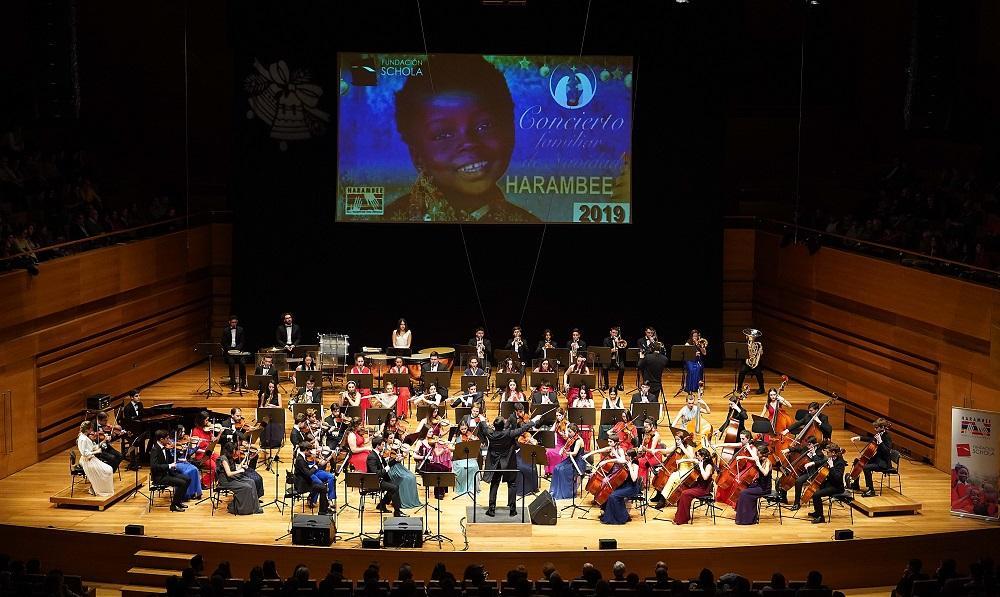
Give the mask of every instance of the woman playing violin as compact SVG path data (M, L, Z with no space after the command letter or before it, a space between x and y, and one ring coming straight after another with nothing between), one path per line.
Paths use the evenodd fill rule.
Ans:
M202 488L201 475L197 467L188 462L188 456L194 453L195 447L197 442L192 441L190 436L183 425L178 425L175 430L176 444L174 444L174 439L171 437L171 447L176 448L176 470L189 478L191 482L185 495L185 499L201 499L202 493Z
M566 439L562 446L556 450L561 460L553 469L550 490L554 499L569 499L575 495L577 478L582 476L586 468L586 463L583 457L584 449L583 442L579 434L579 430L575 424L567 424L566 429Z
M403 423L398 418L395 413L390 412L386 419L382 429L382 436L385 440L382 445L384 460L392 462L387 472L393 481L398 486L402 509L418 508L421 504L416 483L415 475L402 463L411 448L402 442L406 431Z
M371 440L367 433L362 419L356 417L350 422L351 428L347 435L347 442L350 453L349 464L355 471L362 472L367 472L367 457L371 450Z
M422 472L452 472L452 444L442 436L434 433L428 433L427 437L420 441L416 449L416 457L422 459L417 468ZM434 495L436 499L443 499L448 489L444 487L434 487Z
M561 408L556 411L556 420L552 429L554 433L554 447L546 449L546 475L551 475L555 466L561 462L565 456L562 452L562 447L568 442L570 435L568 429L568 423L566 411Z
M711 489L711 481L715 471L712 454L707 448L702 447L695 452L694 465L695 469L691 474L697 475L697 479L693 485L682 491L677 502L677 508L673 521L675 525L685 524L691 520L691 505L694 499L706 495Z
M463 454L458 449L454 453L455 460L451 463L456 476L456 493L461 494L468 492L478 494L478 486L474 492L471 485L480 483L476 473L480 471L477 458L462 458ZM474 441L479 439L476 433L479 423L478 419L472 424L476 427L470 427L471 418L464 418L459 424L457 440L460 443ZM473 407L473 412L478 416L475 412L478 407Z

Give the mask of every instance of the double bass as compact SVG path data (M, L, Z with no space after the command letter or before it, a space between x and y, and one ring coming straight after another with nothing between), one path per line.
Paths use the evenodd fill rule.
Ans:
M698 397L696 403L698 405L695 418L689 421L685 425L685 430L689 432L694 438L694 444L697 446L703 445L704 439L712 436L714 429L707 419L702 418L701 413L702 409L700 403L703 402L704 382L699 382Z
M725 428L720 428L719 433L720 442L732 444L740 442L739 433L739 420L731 416L728 416ZM725 447L721 450L720 457L720 461L724 463L728 463L732 461L736 454L738 448ZM750 389L749 384L744 384L742 391L738 395L731 397L731 403L739 405L749 395ZM729 414L733 412L732 405L729 408Z
M586 490L593 495L595 504L603 505L608 499L613 491L622 485L627 479L629 475L629 467L615 458L608 456L601 461L595 468L586 485Z
M790 426L794 422L791 416L787 412L782 409L782 405L780 401L776 399L773 408L773 412L769 417L772 427L776 434L779 434ZM788 375L782 375L782 381L776 393L779 398L782 392L785 388L789 380ZM765 413L769 405L765 403Z
M784 450L796 445L801 445L808 440L809 437L813 437L818 443L824 440L823 434L819 426L819 417L825 408L839 400L839 398L835 393L831 398L822 404L819 408L802 427L800 431L793 437L788 434L782 434L770 443L772 452L779 454Z

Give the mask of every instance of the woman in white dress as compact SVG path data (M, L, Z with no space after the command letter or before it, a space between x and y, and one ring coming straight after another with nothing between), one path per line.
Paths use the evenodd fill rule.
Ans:
M113 468L96 458L96 454L100 453L100 449L94 440L96 433L93 428L91 421L84 421L80 427L80 431L77 441L77 445L80 455L80 463L91 485L92 490L97 496L108 497L114 494Z
M405 319L400 318L397 323L397 328L393 330L391 334L392 346L394 350L394 354L398 356L408 356L411 354L412 338L412 333Z

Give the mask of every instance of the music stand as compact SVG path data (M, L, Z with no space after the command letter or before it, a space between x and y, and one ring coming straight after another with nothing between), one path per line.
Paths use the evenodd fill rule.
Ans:
M546 350L545 356L551 361L555 361L560 366L569 367L569 359L570 349L564 348L551 348Z
M578 387L582 384L586 384L589 389L596 389L596 381L597 377L595 373L584 374L570 373L568 377L569 388Z
M624 412L624 409L602 408L600 412L599 426L597 438L600 439L607 437L607 430L618 422L620 421L620 413Z
M255 412L256 420L265 424L265 428L261 436L261 447L268 450L265 468L270 471L273 462L282 462L278 453L283 445L285 438L285 410L277 407L258 407Z
M371 390L373 383L373 376L371 373L363 374L348 373L345 384L351 381L355 382L358 389L366 389Z
M457 431L458 426L465 417L471 415L472 407L454 407L452 410L454 414L455 420L455 425L454 429Z
M639 389L641 381L641 373L639 367L640 357L639 359L640 349L636 348L627 347L625 355L625 365L627 366L631 364L635 366L636 377L636 381L635 385L630 392Z
M773 436L775 433L771 420L766 417L751 414L752 419L751 432L757 435Z
M431 383L434 383L444 398L447 394L447 392L450 385L452 372L451 370L434 372L424 371L421 378L425 388Z
M419 421L426 418L431 411L434 407L430 405L422 405L417 407L417 411L416 420ZM438 406L439 414L443 419L447 410L447 402L442 401L441 405Z
M511 379L518 383L518 387L520 391L524 391L525 389L523 381L524 379L524 373L522 372L514 373L496 372L494 376L494 381L496 390L501 393L506 389L508 384Z
M149 500L149 496L141 490L143 485L139 483L139 472L141 468L141 456L144 443L149 439L151 435L150 431L144 431L134 438L124 456L129 462L130 469L134 462L137 466L133 469L135 474L134 487L122 501L126 501L137 495L140 495ZM146 481L152 484L152 471L150 471Z
M348 541L358 538L372 538L377 539L378 535L374 536L364 532L364 525L365 503L363 493L367 491L375 491L380 489L380 481L376 473L368 473L351 471L345 474L345 495L344 500L345 504L342 509L348 507L347 488L352 487L357 488L359 492L359 501L360 507L355 509L359 510L360 524L359 532L343 540ZM380 511L380 530L382 525L382 514Z
M361 418L362 411L360 406L348 406L346 407L342 407L342 411L346 417L352 419L357 418Z
M661 412L661 403L658 402L644 403L633 402L630 407L630 414L633 420L637 419L641 423L637 427L642 428L641 422L650 417L654 422L655 427L658 423L661 413L668 410L664 408ZM667 412L668 425L671 425L669 414Z
M584 425L589 426L591 435L593 434L593 428L596 422L596 409L593 407L574 407L568 409L567 420L579 426ZM585 446L588 450L590 446Z
M559 409L559 404L553 404L552 405L546 404L532 405L530 402L525 404L531 417L541 414L541 417L536 425L547 425L551 426L555 423L556 413Z
M409 388L410 384L410 377L409 373L385 373L382 377L383 384L391 381L396 388Z
M306 410L311 409L316 410L320 420L324 418L322 404L304 403L297 403L292 405L291 406L291 412L294 420L299 413L307 414Z
M207 382L204 388L196 391L196 394L204 395L206 398L210 398L214 395L222 396L222 392L214 389L213 386L215 384L212 373L213 367L213 357L222 356L222 345L217 342L203 342L195 344L194 351L199 354L207 355L209 365Z
M723 398L728 398L739 394L738 381L738 376L741 365L749 356L749 349L746 342L724 342L724 358L735 360L733 390L726 394Z
M428 509L427 506L429 499L429 492L431 488L454 488L456 483L456 474L452 472L432 471L421 472L421 481L425 490L425 526L428 526L426 521ZM437 512L437 534L426 536L425 540L429 541L438 540L440 550L443 541L454 542L451 538L441 534L441 498L436 495L437 507L435 508Z
M275 382L277 389L278 383L277 375L268 375L248 374L248 386L251 388L255 388L259 392L271 381Z
M672 345L670 350L669 361L684 363L684 361L694 360L697 350L695 346L691 345ZM679 388L673 397L676 397L684 391L687 373L687 368L682 365L682 374L680 380L680 384Z
M532 444L519 444L520 455L522 462L530 462L533 469L537 470L538 462L547 462L546 447L540 444L536 445Z
M365 424L369 427L381 427L384 423L389 413L394 411L394 409L369 407L366 411L366 419Z
M453 346L455 351L453 366L458 365L464 367L468 358L474 357L478 358L478 353L476 346L472 346L465 344L458 344ZM480 361L480 365L486 370L490 356L484 351L484 357Z
M462 458L452 458L460 460L476 459L478 461L481 454L481 440L468 440L470 441L459 442L454 449L454 454L462 453ZM466 495L470 495L475 499L474 491L468 490L451 498L454 500ZM472 487L469 481L469 470L466 466L465 473L465 484L468 489Z
M489 380L489 375L475 376L463 375L461 377L459 389L459 394L465 394L469 383L476 383L477 391L481 390L485 392L488 386Z
M582 482L586 468L587 461L584 459L584 464L585 470L579 470L576 460L571 459L571 464L573 467L573 490L571 496L571 504L560 509L560 514L566 510L570 510L570 518L573 518L577 510L582 511L581 520L591 509L577 505L576 500L576 495L578 491L582 492L584 489Z
M500 403L499 408L499 413L500 417L506 420L510 418L514 411L516 402L507 401ZM529 411L531 405L527 402L521 402L525 407L525 412Z
M557 372L532 372L530 375L530 381L532 385L539 388L544 384L548 385L558 393L562 392L561 384L558 384L557 379Z
M611 347L599 346L588 346L588 350L589 354L593 355L594 364L602 367L606 367L612 362L611 355Z
M510 357L514 362L522 365L522 368L525 364L521 362L519 357L516 351L508 349L502 349L498 348L493 350L495 363L501 363Z

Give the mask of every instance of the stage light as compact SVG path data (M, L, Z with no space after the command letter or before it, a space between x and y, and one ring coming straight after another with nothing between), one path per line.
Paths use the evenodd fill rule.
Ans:
M689 4L690 2L690 0L676 0L674 1L678 4Z

